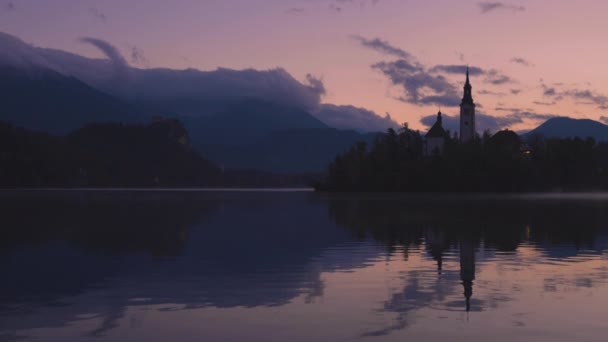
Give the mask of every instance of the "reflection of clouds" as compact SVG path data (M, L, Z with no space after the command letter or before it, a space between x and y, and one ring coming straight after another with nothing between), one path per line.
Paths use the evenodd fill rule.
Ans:
M551 218L530 206L507 205L505 214L479 214L483 207L468 212L456 204L421 205L396 199L330 202L306 195L231 195L174 201L162 196L149 202L100 201L66 202L39 211L41 219L27 217L22 221L29 222L24 232L12 232L1 242L4 253L0 262L1 274L9 274L0 295L0 333L9 331L19 333L35 328L86 326L90 336L108 336L118 326L142 327L146 310L165 315L196 315L219 307L231 317L246 313L270 310L278 314L299 312L304 306L310 310L339 310L340 304L328 297L340 292L341 300L352 300L362 312L335 313L375 324L352 327L357 335L382 336L396 333L438 317L450 321L466 315L465 280L471 287L470 320L492 317L515 307L520 311L532 310L528 301L546 296L550 300L585 294L607 284L608 267L601 257L606 245L601 215L588 208L564 209ZM524 327L529 316L508 315L504 322L513 327ZM572 220L560 223L564 215L573 215L581 224L572 230ZM11 281L28 286L9 287ZM375 295L373 302L363 288ZM71 214L73 207L79 208L78 213ZM385 282L388 294L381 291ZM33 229L38 224L44 231ZM0 216L6 221L9 214Z
M434 306L448 296L454 295L457 291L457 285L458 273L454 271L448 271L443 273L439 276L434 272L416 270L406 272L402 278L406 284L400 292L391 295L389 299L384 303L382 311L385 313L393 313L397 314L392 325L363 333L362 336L377 336L388 335L394 331L406 328L409 324L408 317L413 311L430 306ZM462 300L458 303L462 308Z
M5 290L0 296L0 315L7 317L0 322L0 331L25 331L35 328L63 327L70 323L86 321L95 322L96 327L89 332L89 336L104 336L124 319L127 308L142 308L153 305L163 306L166 311L192 310L212 307L227 308L280 307L301 296L312 304L324 295L323 272L350 271L367 266L382 250L371 244L352 244L350 236L326 221L326 207L299 195L245 197L209 195L197 196L184 200L182 196L138 194L121 199L96 195L70 198L62 202L44 200L20 203L12 215L4 215L3 220L24 223L18 219L33 206L44 208L38 218L28 217L26 234L20 231L1 242L6 246L11 262L0 264L3 274L11 275L3 285ZM33 244L29 238L66 240L72 243L44 243L20 254L18 246ZM71 207L79 207L77 215L71 215ZM218 212L220 202L225 208ZM45 267L38 267L42 260ZM21 272L24 267L31 271Z
M99 315L102 316L102 322L98 328L88 333L89 336L94 337L104 336L108 332L113 329L119 326L118 322L124 317L124 313L125 309L120 306L118 307L114 307L110 308L108 312L103 312L105 313Z

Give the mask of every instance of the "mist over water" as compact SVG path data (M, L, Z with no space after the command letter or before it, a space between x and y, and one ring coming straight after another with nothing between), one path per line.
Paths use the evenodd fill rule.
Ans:
M605 319L608 310L603 299L608 298L608 197L602 194L501 196L375 195L322 195L306 192L90 191L10 191L0 193L0 314L0 341L22 340L59 341L201 341L396 341L414 339L429 341L468 340L603 341L608 334Z

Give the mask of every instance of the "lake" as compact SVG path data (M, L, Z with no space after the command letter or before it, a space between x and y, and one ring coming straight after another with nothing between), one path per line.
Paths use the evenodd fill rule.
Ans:
M607 341L608 332L608 196L601 194L503 196L497 195L331 195L300 191L5 191L0 194L0 341L460 341Z

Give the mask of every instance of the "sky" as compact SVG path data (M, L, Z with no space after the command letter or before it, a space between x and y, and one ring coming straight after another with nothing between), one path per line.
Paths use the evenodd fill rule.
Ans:
M37 46L61 49L92 57L104 57L96 48L80 41L80 37L92 37L105 40L116 46L133 66L141 68L161 68L213 70L219 67L237 69L253 68L262 70L280 67L304 83L309 73L322 80L326 91L322 102L366 108L382 116L388 112L395 121L409 123L410 127L423 128L440 108L448 117L458 115L458 98L462 96L465 65L471 66L471 82L480 120L495 120L499 126L520 130L528 129L553 116L567 116L600 120L608 123L608 71L604 68L608 50L604 42L608 27L608 2L601 0L535 0L498 2L457 0L130 0L0 0L0 30Z

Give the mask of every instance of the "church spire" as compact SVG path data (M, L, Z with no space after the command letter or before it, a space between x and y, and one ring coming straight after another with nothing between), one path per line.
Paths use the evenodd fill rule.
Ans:
M466 74L466 82L464 88L464 94L461 105L462 104L473 104L472 91L472 87L470 83L469 76L469 68L467 65Z
M466 74L466 81L464 87L464 92L461 104L460 105L460 138L462 142L466 142L475 139L476 134L475 117L475 106L472 95L472 87L470 83L470 71L467 65Z

